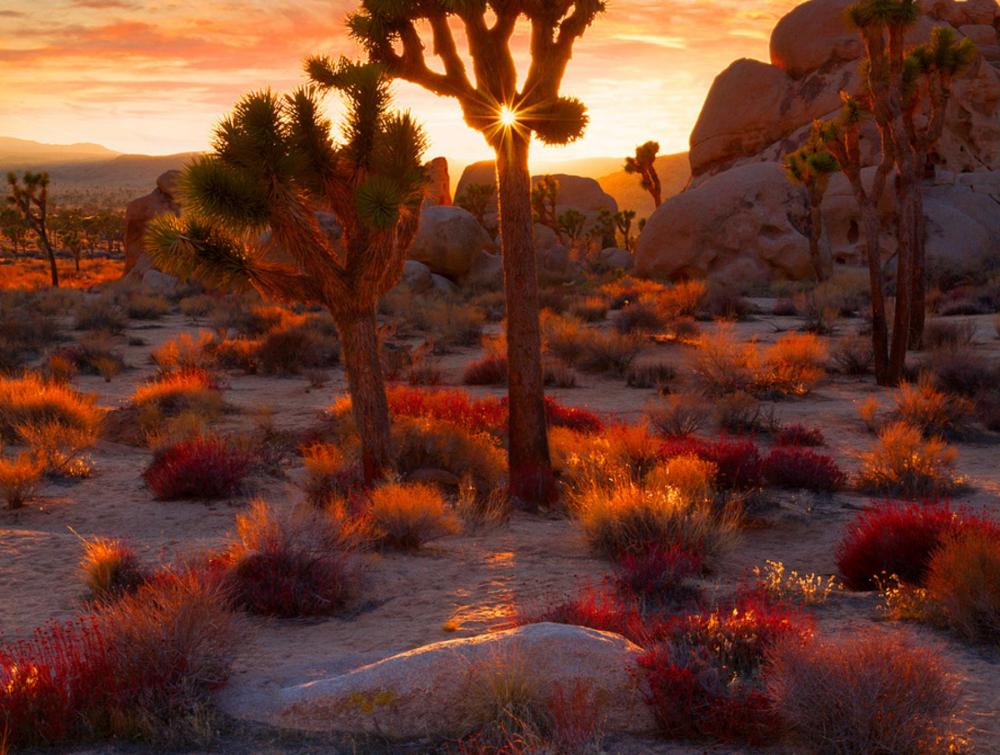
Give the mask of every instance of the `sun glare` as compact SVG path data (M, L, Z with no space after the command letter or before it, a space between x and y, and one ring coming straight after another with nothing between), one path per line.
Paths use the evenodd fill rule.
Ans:
M501 107L499 115L499 121L504 127L509 128L513 127L517 122L517 115L515 111L508 106L506 105Z

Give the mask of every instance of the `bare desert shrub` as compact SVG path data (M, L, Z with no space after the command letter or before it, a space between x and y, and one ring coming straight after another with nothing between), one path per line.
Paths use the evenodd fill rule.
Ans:
M196 437L158 450L149 466L143 473L143 479L158 500L208 500L229 498L241 490L244 481L250 470L253 459L249 451L216 436L209 435Z
M950 346L931 350L925 363L924 368L931 377L935 386L940 390L955 395L973 398L990 391L1000 382L1000 370L996 364L988 360L983 353L967 346Z
M34 455L43 463L48 474L70 478L89 477L90 465L83 457L83 452L97 441L97 427L81 429L66 426L56 422L48 422L40 424L21 425L18 429L21 438L29 447Z
M586 371L624 374L641 350L641 340L635 336L589 327L577 318L548 314L541 320L546 351L569 365Z
M677 374L676 368L671 364L663 362L649 362L641 364L633 364L628 370L626 376L626 385L631 388L642 389L655 389L662 394L669 393L671 384L675 381Z
M303 449L303 458L306 470L306 479L304 485L307 501L316 506L324 506L333 498L347 496L363 487L363 476L359 467L351 462L339 446L323 443L315 443Z
M462 715L468 730L459 743L455 751L468 755L485 755L489 753L550 753L554 755L597 755L603 751L601 731L603 723L600 703L586 686L578 685L571 690L545 688L517 652L508 652L480 662L468 668L462 700Z
M508 366L506 357L498 354L489 353L481 358L470 362L464 369L462 380L463 385L480 386L500 386L506 384L508 375Z
M651 297L655 302L661 316L665 320L674 320L685 317L693 317L698 314L705 300L708 289L704 282L695 280L680 282L665 288L657 295Z
M714 411L716 421L722 430L729 433L738 434L773 433L779 425L773 407L764 405L761 401L747 393L741 391L721 397L715 402Z
M780 393L778 394L804 395L811 391L812 387L823 377L828 354L825 344L814 334L789 333L783 336L774 344L765 350L763 356L764 374L758 381L763 389Z
M125 679L136 683L122 695L126 706L115 727L120 735L145 738L167 744L202 740L206 737L205 722L211 708L211 695L228 681L233 655L243 631L229 611L227 597L217 584L203 579L196 571L184 569L166 574L101 607L98 616L113 654L115 672L105 681Z
M861 467L858 474L858 487L871 492L899 496L911 499L948 495L961 485L953 472L956 452L943 441L936 438L924 439L919 429L900 422L887 425L881 430L875 446L861 456Z
M949 623L964 636L972 640L994 642L1000 637L1000 546L995 528L965 527L945 538L944 543L931 559L926 580L927 593L943 611Z
M904 383L900 386L896 399L895 416L901 421L913 427L919 428L925 436L960 437L966 433L974 410L974 405L969 400L946 393L937 389L928 375L922 375L917 383Z
M175 416L185 412L191 412L207 417L217 416L225 406L216 379L209 373L203 370L181 370L162 375L137 387L133 394L131 402L134 407L153 416L154 422L165 416Z
M614 330L622 334L631 334L654 333L660 330L666 323L655 305L644 301L639 301L628 305L621 310L613 322Z
M359 534L356 524L340 510L323 511L312 508L301 508L281 516L259 499L236 518L236 537L221 558L226 570L222 582L235 606L256 614L284 617L325 615L341 610L360 593L362 573L353 551Z
M570 309L571 314L585 322L592 323L602 322L606 317L608 310L608 302L605 297L597 296L591 296L575 303Z
M971 321L958 322L942 320L932 320L926 323L924 331L924 347L929 350L947 347L971 346L975 341L977 331L975 322Z
M874 351L870 337L859 335L841 337L835 341L831 354L831 359L839 371L845 375L858 376L871 374L874 364Z
M668 395L664 401L647 407L646 416L653 429L663 437L681 437L691 435L699 431L707 422L711 414L711 408L705 398L696 394L679 393Z
M692 454L675 456L658 465L647 475L645 482L647 487L669 487L678 491L686 500L712 500L715 495L715 484L718 473L718 466L713 462Z
M108 381L126 368L125 362L120 353L113 348L111 339L106 332L95 332L82 335L75 344L61 348L52 353L49 357L61 357L70 361L75 369L83 374L100 375Z
M82 394L63 384L47 381L37 374L29 373L21 377L7 379L0 377L0 439L11 441L23 440L21 428L46 425L57 425L86 432L94 432L101 422L102 410L96 406L96 397Z
M377 541L381 546L402 550L417 550L427 541L458 532L460 525L455 514L449 507L438 489L430 485L415 483L403 484L391 483L376 488L369 493L370 505L369 512Z
M845 754L950 752L948 745L957 733L955 717L959 706L959 691L952 674L936 651L914 645L881 632L873 632L839 640L816 641L808 644L793 642L780 643L770 652L767 670L768 692L778 712L796 738L812 752Z
M169 301L163 296L136 291L130 291L124 299L124 308L128 318L139 320L157 320L169 313L171 306Z
M88 301L83 301L77 306L75 326L78 330L89 330L102 331L113 334L123 333L128 324L128 318L124 308L113 297L105 295Z
M752 344L738 344L731 328L722 326L713 334L705 335L699 340L696 354L691 366L691 370L698 390L709 397L716 397L740 391L749 392L755 390L756 380L755 376L761 366L756 347Z

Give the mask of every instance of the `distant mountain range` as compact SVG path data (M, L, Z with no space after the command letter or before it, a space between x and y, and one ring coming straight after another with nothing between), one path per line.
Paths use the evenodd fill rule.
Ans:
M181 169L187 161L199 153L193 152L162 156L122 154L96 144L83 143L67 145L56 145L0 136L0 176L11 170L47 171L51 179L51 192L55 198L71 201L107 199L123 202L151 191L158 176L169 169ZM603 189L613 196L621 207L635 209L642 218L653 212L653 201L640 186L638 177L626 174L622 169L624 158L598 157L543 163L533 167L533 173L556 172L590 177L598 180ZM687 153L658 157L657 164L665 198L681 191L689 180L690 171ZM453 184L457 182L462 166L456 164L451 168Z

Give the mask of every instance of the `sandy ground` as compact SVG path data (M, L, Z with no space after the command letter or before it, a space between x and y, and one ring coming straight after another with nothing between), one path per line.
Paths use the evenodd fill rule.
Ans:
M308 622L251 619L247 642L240 649L229 695L239 695L345 671L387 655L451 637L481 633L521 609L545 606L603 578L609 565L591 557L573 522L517 515L507 527L475 535L445 538L419 554L374 557L368 574L370 602L352 618ZM221 545L245 499L213 504L154 501L139 476L151 457L147 450L102 441L92 452L96 474L76 484L46 488L41 499L18 512L0 511L0 642L20 638L50 619L68 619L81 610L83 591L79 578L80 537L115 536L132 543L150 564ZM706 586L709 593L731 590L755 566L771 558L801 572L835 574L834 551L847 523L868 500L852 493L826 497L782 493L768 526L749 529ZM775 404L779 419L821 427L831 452L847 471L856 468L856 455L873 440L857 417L857 404L872 394L888 406L892 395L867 380L829 376L810 397ZM996 680L1000 653L995 649L972 647L944 633L923 627L880 623L886 631L904 633L939 649L962 679L972 740L980 752L1000 752L1000 685ZM254 412L270 406L278 429L303 429L316 423L320 411L345 389L339 368L325 388L311 390L306 379L231 375L225 399L240 410L223 420L224 431L252 428ZM78 388L97 393L105 407L123 406L136 384L153 373L148 352L179 333L198 329L177 315L153 324L129 328L126 336L144 338L143 346L127 346L125 336L116 340L131 368L107 383L96 377L77 378ZM628 389L620 379L581 375L579 388L551 391L561 401L625 420L636 420L656 392ZM989 440L959 445L958 468L973 486L962 502L1000 517L1000 447ZM825 634L853 634L877 622L876 595L841 593L815 611L819 629ZM274 739L239 726L219 751L330 752L334 745L296 738ZM285 480L261 479L255 492L277 506L293 506L300 498L301 467L292 465ZM769 342L801 323L793 318L762 316L736 327L739 337ZM613 752L701 752L707 750L653 742L615 741L609 745ZM651 344L642 358L684 363L689 347ZM448 383L455 383L475 350L463 350L440 359ZM976 318L980 348L1000 355L990 318ZM857 327L848 321L840 329Z

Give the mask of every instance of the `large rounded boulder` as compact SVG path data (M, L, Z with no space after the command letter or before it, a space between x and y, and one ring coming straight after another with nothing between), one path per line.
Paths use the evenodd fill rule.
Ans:
M410 249L409 258L422 263L428 267L432 273L444 276L458 283L462 283L478 276L485 267L492 267L489 259L496 250L494 242L486 231L469 212L457 206L430 206L422 209L419 229Z
M636 258L636 270L642 276L673 280L714 277L741 284L776 279L806 280L813 272L806 233L808 212L804 195L790 183L777 163L750 163L709 178L699 185L664 202L648 220L639 240Z
M570 625L543 623L478 636L439 642L396 655L344 674L283 689L273 698L260 706L241 703L247 710L229 710L236 715L266 721L287 729L350 734L376 734L396 740L463 735L475 722L476 702L481 702L490 682L507 673L525 675L543 699L558 690L586 689L599 708L607 732L643 734L656 730L650 709L644 704L634 667L642 649L618 635Z
M179 185L181 172L177 170L170 170L159 176L152 192L129 203L126 208L124 241L125 245L125 274L137 269L140 276L153 265L144 251L144 237L149 224L157 217L167 214L179 216L181 212Z

